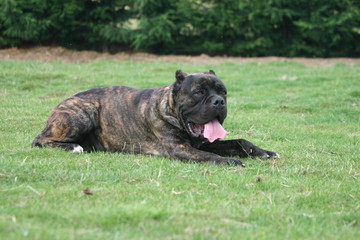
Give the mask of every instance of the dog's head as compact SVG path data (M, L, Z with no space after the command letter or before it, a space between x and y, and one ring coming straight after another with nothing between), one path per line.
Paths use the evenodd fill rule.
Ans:
M227 114L226 97L227 91L221 80L216 76L215 72L211 70L208 72L196 74L189 74L177 69L176 74L176 81L173 87L173 96L178 116L184 128L192 138L198 138L205 137L211 142L216 140L225 136L225 131L221 126L225 119Z

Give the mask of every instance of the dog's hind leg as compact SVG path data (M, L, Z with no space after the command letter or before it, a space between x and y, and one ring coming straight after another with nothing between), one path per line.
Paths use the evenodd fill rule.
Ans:
M75 153L80 153L84 152L84 148L80 145L76 143L65 143L59 142L55 140L50 140L50 139L39 135L33 142L32 145L34 147L48 147L59 148Z
M76 101L71 98L60 104L51 114L45 128L34 140L32 144L33 147L47 147L60 148L71 152L78 153L85 151L90 151L95 150L88 144L84 145L85 139L96 126L93 115L98 112L88 106L84 106L84 102L78 99Z

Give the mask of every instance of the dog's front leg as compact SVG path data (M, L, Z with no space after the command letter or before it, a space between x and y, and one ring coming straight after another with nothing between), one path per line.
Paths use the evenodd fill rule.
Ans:
M169 152L170 157L173 159L177 159L183 161L191 161L200 163L204 162L204 163L208 162L209 163L221 165L238 165L243 167L245 166L240 160L231 158L224 157L217 155L217 154L205 151L199 150L188 145L184 144L179 144L175 146L177 147L173 147L171 152Z
M243 158L246 157L250 157L254 158L258 157L264 159L274 159L279 157L279 154L259 148L250 142L243 139L235 139L237 140L216 141L212 143L208 143L201 146L199 149L208 152L217 154L221 156L238 156Z

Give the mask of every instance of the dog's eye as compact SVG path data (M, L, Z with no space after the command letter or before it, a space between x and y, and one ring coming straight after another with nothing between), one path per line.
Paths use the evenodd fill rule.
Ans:
M203 90L196 90L195 93L197 95L204 95L205 93L205 91Z
M227 92L223 90L218 93L221 95L227 95Z

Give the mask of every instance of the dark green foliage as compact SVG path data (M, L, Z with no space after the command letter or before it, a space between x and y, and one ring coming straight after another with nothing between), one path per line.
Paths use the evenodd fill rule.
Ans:
M122 0L117 1L63 0L2 0L0 3L0 47L22 46L39 44L56 45L60 45L71 48L82 49L93 49L100 50L107 47L109 42L106 38L107 29L111 28L115 24L128 19L127 12L124 8L132 1ZM123 42L117 41L120 45Z
M256 56L276 55L281 56L334 57L348 56L360 57L360 0L296 0L292 1L282 0L130 0L63 0L1 0L0 5L0 47L35 45L60 45L71 48L83 49L107 50L128 48L136 50L143 50L156 53L195 54L206 53L212 55Z

